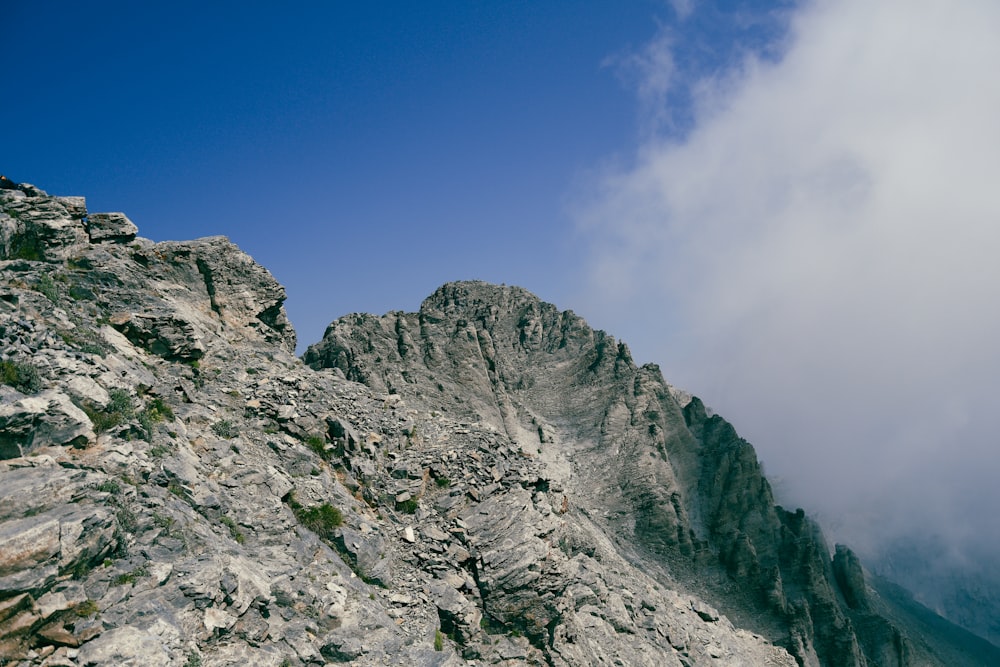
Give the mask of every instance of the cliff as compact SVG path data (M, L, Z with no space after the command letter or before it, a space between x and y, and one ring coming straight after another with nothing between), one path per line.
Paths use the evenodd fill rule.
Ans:
M223 237L157 244L142 238L126 215L89 213L82 198L55 197L23 184L0 191L0 664L53 666L120 665L591 665L977 664L1000 657L989 645L963 648L944 621L909 621L904 593L877 591L849 549L830 550L808 517L776 507L752 449L727 423L669 388L655 367L636 368L623 344L520 289L469 283L447 284L415 313L341 318L301 361L294 357L295 335L283 311L284 290L267 271Z

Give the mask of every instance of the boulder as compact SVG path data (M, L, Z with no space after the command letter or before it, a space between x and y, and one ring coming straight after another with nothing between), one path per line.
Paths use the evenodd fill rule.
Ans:
M74 404L66 394L53 388L34 396L25 397L10 403L0 404L0 459L8 459L23 456L36 449L46 446L85 446L96 438L93 425L86 413Z
M83 198L63 198L31 195L23 189L0 190L0 199L4 212L0 217L0 259L23 259L37 261L62 261L74 255L89 242L83 221L86 211Z
M365 535L349 527L342 527L336 530L335 546L351 567L364 581L388 588L392 583L392 575L391 560L388 556L389 550L385 540L380 535L372 533Z
M79 651L76 662L82 667L95 667L107 665L114 665L124 667L168 667L175 664L172 653L159 637L151 632L128 625L107 631L97 638L85 644Z
M205 351L199 327L175 312L160 314L121 313L111 317L110 321L113 327L124 335L133 344L143 348L151 353L169 360L186 361L196 361L204 355Z
M88 215L86 226L90 241L94 243L127 243L135 239L138 229L124 213L116 212L112 213L92 213Z
M841 544L836 544L833 562L833 569L836 582L848 606L854 610L869 611L871 607L863 571L859 560L852 550Z

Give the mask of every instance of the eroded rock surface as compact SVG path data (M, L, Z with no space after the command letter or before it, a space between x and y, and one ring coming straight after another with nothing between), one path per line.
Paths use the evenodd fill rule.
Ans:
M753 449L723 418L708 413L701 401L667 385L656 365L635 366L626 345L519 288L468 282L445 285L425 301L418 312L346 316L332 323L321 341L308 349L304 361L317 368L332 368L375 389L404 397L411 405L490 425L537 463L548 493L558 487L562 500L553 502L574 518L582 516L619 551L679 590L695 591L730 616L790 651L801 665L911 664L914 660L912 642L890 619L885 603L871 599L858 558L841 546L833 558L819 528L800 510L791 512L777 506ZM542 628L551 623L549 642L554 653L566 615L559 612L559 594L546 583L547 567L526 568L532 580L523 586L512 574L498 577L516 582L498 596L516 617L536 620L524 623L521 631L541 644ZM633 618L611 626L621 635L632 629ZM522 535L523 553L530 554L533 541ZM705 612L697 617L709 623L719 612ZM573 553L572 539L562 543L564 553ZM562 584L569 575L560 571L552 577ZM915 662L928 659L923 645Z
M624 345L521 290L463 284L444 287L418 314L341 319L308 355L314 369L294 357L295 335L282 310L284 291L268 272L222 237L158 244L134 235L129 220L117 214L88 215L82 198L53 198L34 187L0 190L0 578L0 663L19 666L162 665L508 665L782 665L836 663L830 656L848 655L888 665L910 641L879 615L881 601L847 553L834 562L807 518L774 507L750 446L697 410L698 402L679 403L654 367L635 368ZM850 629L859 618L870 620L863 632Z

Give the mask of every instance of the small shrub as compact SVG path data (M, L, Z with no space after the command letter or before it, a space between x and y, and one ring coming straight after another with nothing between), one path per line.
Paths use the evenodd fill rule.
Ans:
M95 615L99 610L97 604L92 600L87 600L80 603L73 608L74 613L79 617L84 618Z
M172 421L176 418L171 407L161 398L158 397L151 400L146 406L145 411L149 414L151 419L155 422L168 421Z
M168 454L170 450L167 446L163 445L154 445L149 451L149 455L155 458L161 458Z
M231 536L237 543L242 544L245 542L245 538L234 520L227 516L222 516L220 522L228 528Z
M396 504L397 509L402 512L408 514L414 514L419 506L418 501L414 498L410 498L405 501L397 503Z
M110 479L102 482L95 488L99 491L117 496L121 491L121 486L114 480Z
M119 388L112 388L109 392L109 402L106 409L110 411L119 412L126 415L131 416L133 409L131 399L127 391Z
M174 420L174 415L172 409L160 398L155 398L147 404L145 408L138 414L138 421L147 441L152 442L154 425L165 420Z
M133 584L140 579L148 575L148 571L145 566L141 566L130 572L120 575L113 580L111 584L118 586L129 584Z
M239 431L238 427L228 420L221 420L212 425L212 431L219 437L225 439L230 439L239 435Z
M202 660L200 655L196 651L191 651L188 655L187 660L184 667L202 667Z
M88 416L93 424L96 433L102 433L125 422L135 415L131 399L127 391L118 388L114 388L109 391L110 400L104 408L99 409L89 404L84 404L80 406Z
M439 628L435 631L434 642L434 650L439 652L443 650L443 635Z
M439 477L435 479L435 484L440 488L448 488L451 484L451 480L447 477Z
M329 460L331 457L331 453L326 450L326 441L322 436L316 435L310 435L305 439L305 443L312 451L325 460Z
M329 540L334 539L334 530L343 524L343 517L340 510L327 503L309 508L305 508L294 499L294 494L289 494L289 505L296 517L302 525L316 533L319 537Z
M37 370L32 364L8 361L2 361L0 364L0 381L4 384L12 387L25 394L34 394L41 390L42 386L42 382Z
M58 288L52 278L48 273L43 273L39 278L35 286L36 290L42 294L47 298L54 303L58 302L59 292Z
M94 433L102 433L121 424L123 420L120 414L104 412L100 410L92 410L85 408L84 409L94 426Z

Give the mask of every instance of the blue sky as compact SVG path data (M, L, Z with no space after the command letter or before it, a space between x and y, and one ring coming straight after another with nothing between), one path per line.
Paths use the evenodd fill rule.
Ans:
M628 342L639 362L657 361L670 381L702 396L754 443L784 502L807 507L864 554L878 555L886 542L915 535L950 541L959 564L1000 559L997 433L1000 428L1000 197L1000 123L1000 5L993 0L814 0L792 1L676 0L509 2L211 2L39 2L5 6L0 29L4 82L0 110L0 171L59 195L84 195L92 211L122 210L154 241L226 234L275 274L288 290L287 309L304 345L316 341L333 318L355 311L411 310L444 281L475 278L521 285Z
M584 278L586 249L575 230L568 202L601 164L627 158L639 139L643 123L626 60L659 32L676 29L692 47L684 65L690 70L712 68L732 57L741 43L761 43L761 25L739 25L751 3L720 3L691 13L661 1L630 2L396 2L216 3L52 2L18 3L5 9L0 32L0 55L10 74L7 99L0 107L0 126L6 128L0 170L54 193L86 195L91 210L122 210L154 241L226 234L271 270L289 288L288 310L303 343L316 342L331 319L349 312L413 309L443 281L472 278L522 285L568 308Z

